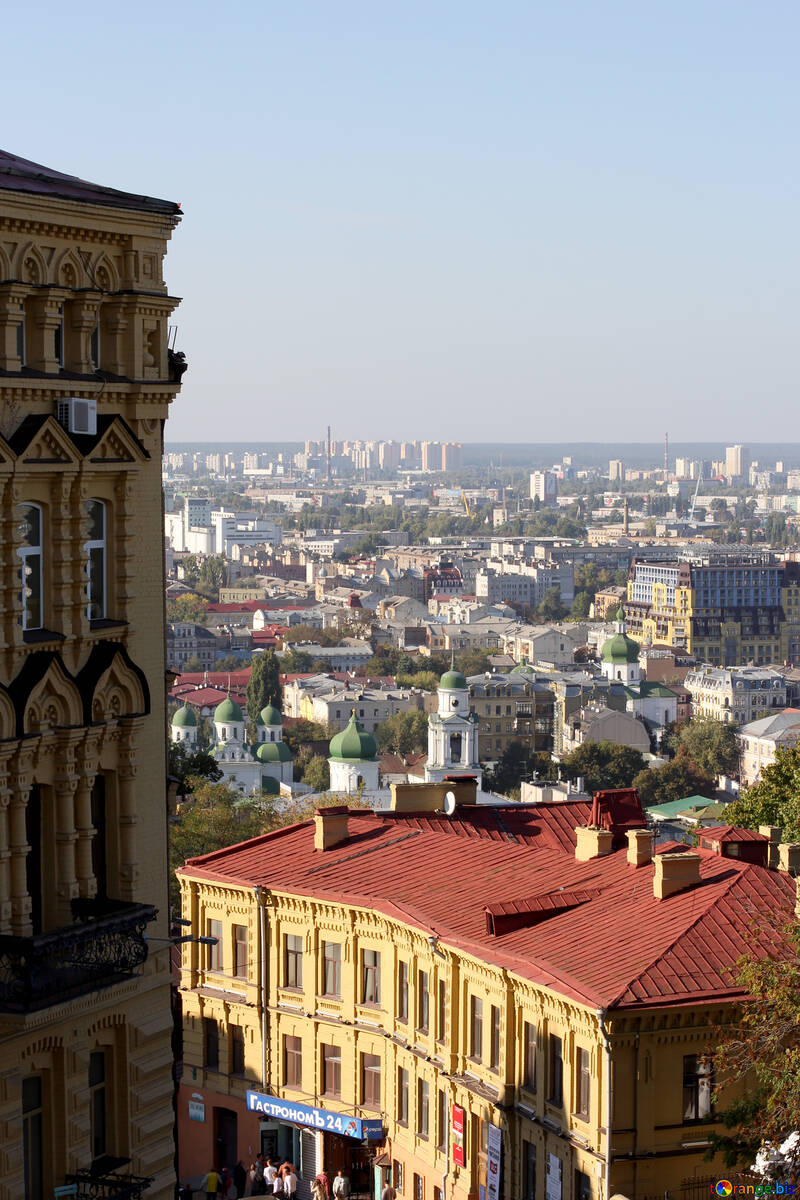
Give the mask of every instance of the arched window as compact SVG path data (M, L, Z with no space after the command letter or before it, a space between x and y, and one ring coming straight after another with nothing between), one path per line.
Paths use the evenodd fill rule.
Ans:
M106 505L102 500L90 499L86 505L88 539L83 545L88 557L87 569L88 579L88 598L87 615L90 621L104 618L106 614L106 570L107 554L106 529Z
M18 506L20 517L19 529L23 543L17 551L22 563L21 573L22 593L22 625L24 631L42 628L43 624L42 591L42 568L43 518L42 509L36 504L22 504Z

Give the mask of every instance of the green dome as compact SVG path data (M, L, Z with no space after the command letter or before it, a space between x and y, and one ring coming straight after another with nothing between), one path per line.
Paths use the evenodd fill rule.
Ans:
M282 714L274 705L269 704L259 713L258 723L267 726L278 726L282 724Z
M624 608L621 604L616 613L615 618L616 622L625 622L625 613Z
M523 674L527 675L534 674L535 672L534 668L529 664L523 662L512 668L510 674Z
M220 703L215 710L213 719L215 723L226 722L241 722L244 720L241 708L228 696L225 700Z
M171 723L173 727L196 727L198 722L195 713L188 705L185 704L177 710L173 716Z
M468 686L466 678L461 672L451 669L442 675L439 684L439 689L455 689L466 690Z
M271 776L264 776L262 779L262 791L271 795L278 795L280 792L280 785L278 781Z
M267 742L261 743L256 751L256 758L263 763L287 762L292 760L291 752L288 746L282 742Z
M329 749L330 757L341 761L375 761L377 753L377 744L375 738L361 728L353 712L346 728L331 739Z
M616 664L633 663L638 660L640 645L624 633L618 633L604 643L601 656L603 662Z

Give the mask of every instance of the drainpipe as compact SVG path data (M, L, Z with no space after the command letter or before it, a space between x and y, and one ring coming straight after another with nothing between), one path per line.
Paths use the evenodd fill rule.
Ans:
M267 1016L268 994L268 973L266 943L266 902L267 892L265 888L257 885L255 892L259 908L259 930L261 971L260 990L262 1056L262 1084L266 1091L267 1083Z
M604 1182L604 1189L603 1200L609 1200L610 1194L611 1140L612 1130L612 1113L611 1106L612 1102L611 1079L611 1049L609 1037L605 1022L607 1010L598 1009L596 1013L598 1019L600 1032L603 1039L605 1052L605 1097L606 1131Z

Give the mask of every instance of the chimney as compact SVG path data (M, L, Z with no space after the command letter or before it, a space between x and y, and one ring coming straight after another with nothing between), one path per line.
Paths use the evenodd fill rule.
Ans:
M777 869L781 871L794 875L800 875L800 843L780 843L777 847L778 865Z
M652 860L654 835L652 831L648 829L637 828L628 830L626 834L628 846L627 851L627 862L631 865L638 867L648 864Z
M661 853L654 858L655 870L653 885L654 896L659 899L665 899L679 892L689 889L699 883L701 858L699 854L687 852Z
M613 836L611 831L595 826L578 826L576 830L576 844L575 857L578 862L585 862L608 855L612 852Z
M778 852L777 848L781 840L781 826L758 826L758 832L770 840L769 857L769 864L775 872L778 868Z
M314 841L314 851L325 851L333 848L348 837L348 820L349 810L346 805L338 805L316 810L314 817L315 826Z

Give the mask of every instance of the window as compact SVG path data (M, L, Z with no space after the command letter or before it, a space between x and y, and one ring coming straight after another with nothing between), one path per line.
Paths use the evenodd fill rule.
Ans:
M205 1065L207 1069L217 1071L219 1067L219 1031L217 1021L212 1018L203 1018L204 1048Z
M43 524L42 511L39 506L31 504L18 505L20 516L19 529L22 539L22 543L17 552L21 562L22 620L23 630L39 629L43 627L42 594L42 558Z
M381 1078L380 1057L372 1054L362 1054L361 1058L362 1064L362 1104L366 1107L379 1110L381 1106Z
M482 1056L482 1023L483 1005L481 999L473 995L470 998L470 1056L474 1059L480 1060Z
M449 1104L447 1092L439 1090L437 1094L437 1148L445 1154L448 1148L449 1114Z
M44 1135L43 1124L43 1082L41 1076L30 1076L22 1080L23 1147L24 1159L24 1194L27 1200L43 1200L44 1193L43 1148Z
M303 944L301 935L286 935L285 942L284 987L302 988Z
M491 1006L490 1055L490 1061L489 1065L491 1070L498 1071L500 1064L500 1046L501 1024L501 1016L499 1007L495 1006Z
M446 1036L447 1016L447 985L445 979L438 979L438 986L437 1009L437 1042L443 1042Z
M341 997L341 944L325 941L324 946L324 994L333 997Z
M380 1005L380 952L369 950L364 950L362 959L363 973L362 987L364 1004Z
M418 990L417 1001L418 1015L417 1026L419 1030L427 1033L429 1026L429 978L428 973L420 970L418 973Z
M523 1146L523 1200L536 1200L537 1195L536 1188L536 1144L524 1141Z
M88 540L84 543L84 550L88 556L88 599L87 616L90 621L104 618L106 614L106 506L103 501L91 499L86 504Z
M588 1120L590 1111L590 1068L589 1051L579 1047L576 1051L575 1110L576 1114Z
M229 1026L230 1034L230 1048L231 1062L230 1071L232 1075L244 1076L245 1070L245 1054L244 1031L242 1027L234 1024Z
M589 1176L580 1171L575 1170L575 1179L574 1194L575 1200L592 1200L592 1190L591 1181Z
M683 1058L683 1122L701 1120L709 1116L712 1111L712 1071L710 1063L704 1062L698 1055L688 1055Z
M429 1083L424 1080L418 1080L417 1108L417 1132L420 1137L428 1139L429 1133Z
M247 978L248 958L248 932L246 926L238 925L233 925L234 939L234 962L235 966L234 971L236 977L241 978Z
M302 1041L300 1037L283 1035L284 1082L285 1086L301 1088L302 1074Z
M339 1046L322 1044L322 1058L323 1094L338 1098L341 1094L341 1051Z
M107 1153L107 1124L106 1051L101 1049L90 1052L88 1080L89 1085L90 1131L90 1139L92 1159L96 1159Z
M403 1189L403 1178L404 1180L403 1163L397 1160L393 1160L392 1168L393 1182L393 1187L397 1192L402 1193Z
M397 1105L398 1115L397 1119L400 1124L407 1125L409 1112L409 1074L408 1069L398 1068L398 1083L397 1090L398 1096Z
M91 335L90 348L90 355L93 367L95 371L100 368L101 332L100 323L99 318Z
M97 896L104 899L107 895L107 884L108 874L107 870L106 833L107 828L106 815L106 783L104 775L98 774L95 778L92 788L90 802L92 827L95 831L91 843L92 873L95 879Z
M208 920L207 925L207 935L212 938L217 938L216 943L208 946L208 952L207 969L213 971L223 971L223 955L222 922L217 920Z
M549 1043L549 1102L560 1107L563 1103L563 1071L562 1042L561 1038L550 1034Z
M397 1008L397 1019L405 1023L408 1019L409 970L408 963L399 960L398 965L398 985Z
M424 1177L418 1174L414 1173L413 1178L413 1200L424 1200Z

